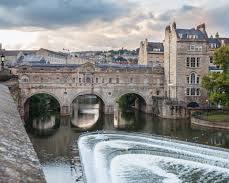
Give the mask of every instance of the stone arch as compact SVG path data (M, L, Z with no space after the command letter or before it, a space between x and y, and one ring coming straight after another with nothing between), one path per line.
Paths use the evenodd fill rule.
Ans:
M78 93L75 95L70 99L70 106L76 98L80 96L89 95L93 95L98 97L98 99L99 97L105 106L106 104L106 102L103 96L100 94L96 92L91 92L87 91L89 92L82 92Z
M60 114L62 109L62 104L58 97L55 94L43 91L38 91L40 92L35 92L30 94L30 95L25 96L25 98L21 100L19 109L20 113L20 114L24 119L25 121L28 118L30 109L29 108L29 98L30 100L33 96L41 94L45 94L50 96L56 100L59 106Z
M57 100L61 108L62 104L61 100L56 96L56 95L51 92L43 91L39 91L35 92L25 97L22 103L22 105L23 107L28 100L29 99L35 95L40 94L46 94L51 96Z
M187 107L195 108L199 107L199 104L196 102L191 102L189 103L188 103Z
M118 102L116 101L122 97L122 96L130 94L134 94L141 97L147 105L149 102L145 96L141 93L136 91L126 91L128 92L123 92L118 94L115 98L115 102Z
M115 99L115 103L116 111L119 107L119 106L117 102L119 98L120 99L123 96L130 94L134 94L138 96L138 97L135 101L135 109L136 109L143 112L148 113L149 113L150 110L153 110L151 109L150 108L149 102L146 97L142 94L138 92L132 91L128 91L130 92L125 92L119 93L119 94Z

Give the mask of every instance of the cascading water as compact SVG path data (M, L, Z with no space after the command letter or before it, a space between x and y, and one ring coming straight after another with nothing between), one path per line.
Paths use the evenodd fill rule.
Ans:
M137 183L142 182L146 183L157 182L164 183L191 182L229 182L229 151L224 149L214 148L207 146L174 140L166 138L130 133L104 133L93 133L85 134L80 137L78 143L80 152L81 162L83 167L86 183Z

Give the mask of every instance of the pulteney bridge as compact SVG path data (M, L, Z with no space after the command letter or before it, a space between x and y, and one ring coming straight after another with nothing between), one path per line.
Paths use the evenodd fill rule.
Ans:
M26 103L33 95L43 93L48 94L55 98L59 102L62 116L71 114L71 107L73 100L79 96L91 94L100 98L103 104L104 113L111 114L117 109L117 104L116 102L121 96L134 93L139 96L140 99L137 106L143 111L147 113L152 113L152 108L153 102L152 97L155 96L160 97L164 96L164 73L163 68L159 67L133 66L98 64L87 63L80 65L46 65L20 66L18 70L20 93L19 109L22 116L24 114Z

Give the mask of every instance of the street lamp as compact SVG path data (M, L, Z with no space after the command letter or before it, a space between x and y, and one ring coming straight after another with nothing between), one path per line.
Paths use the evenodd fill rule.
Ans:
M3 72L4 68L4 65L5 57L2 53L1 58L1 69Z

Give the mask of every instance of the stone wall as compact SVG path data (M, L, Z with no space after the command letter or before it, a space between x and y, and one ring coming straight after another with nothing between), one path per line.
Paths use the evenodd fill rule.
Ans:
M9 182L7 183L24 182L28 183L31 182L37 182L41 183L46 182L44 176L42 169L32 144L24 128L23 123L20 118L17 108L10 94L9 89L5 86L0 84L0 182Z
M229 130L229 119L228 122L214 122L201 119L200 119L196 117L191 117L191 124L193 125L205 127L212 128L220 129Z

